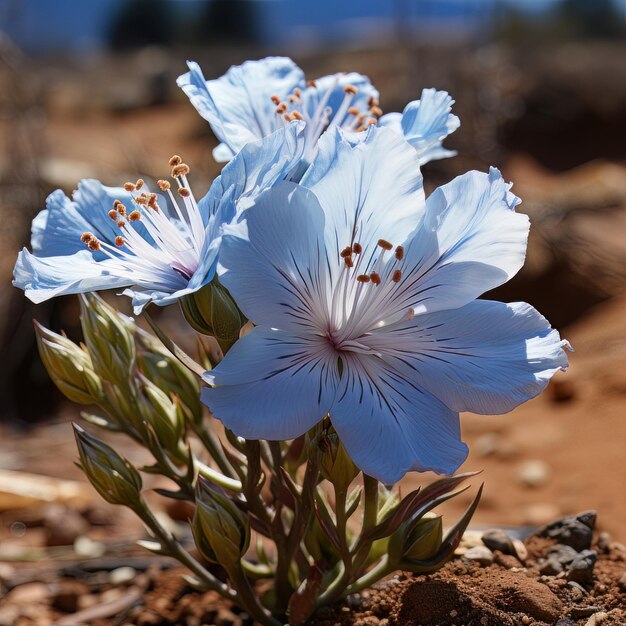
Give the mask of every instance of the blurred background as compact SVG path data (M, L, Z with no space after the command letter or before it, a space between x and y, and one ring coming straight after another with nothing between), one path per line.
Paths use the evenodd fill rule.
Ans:
M570 373L556 378L546 393L506 416L463 416L463 430L472 452L464 469L485 469L486 492L475 521L480 524L538 525L565 514L593 508L599 510L599 526L626 540L625 461L626 399L626 1L620 0L363 0L359 2L278 0L63 0L0 0L0 477L0 511L4 536L31 546L38 540L6 488L7 470L80 480L72 463L76 455L68 421L78 416L79 408L64 401L48 379L36 352L31 319L79 340L78 305L73 296L34 306L10 282L18 248L28 243L31 220L55 187L70 193L80 178L95 177L112 186L140 176L158 178L167 174L167 159L176 152L192 165L191 178L196 195L203 193L219 170L210 153L217 141L174 82L189 58L199 61L207 78L219 77L231 65L273 53L293 56L310 78L342 70L366 73L380 91L384 112L400 110L426 86L450 91L463 126L445 142L459 156L427 165L424 172L428 190L471 168L500 167L524 202L519 209L529 214L533 224L526 267L512 282L488 296L507 301L525 300L539 308L575 347ZM160 312L160 322L178 332L182 327L176 306ZM27 528L26 539L12 530L17 519ZM111 297L118 307L128 312L126 299ZM411 477L403 489L425 478ZM183 336L179 342L193 346L192 338ZM129 457L142 454L128 446Z

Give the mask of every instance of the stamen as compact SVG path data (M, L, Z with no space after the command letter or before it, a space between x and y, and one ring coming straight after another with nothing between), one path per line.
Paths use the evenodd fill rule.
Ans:
M358 90L355 86L351 85L347 85L343 88L344 92L345 92L352 95L356 95L358 91Z
M185 198L190 197L191 193L190 190L184 187L182 187L177 190L179 195Z
M169 159L168 164L172 167L173 167L182 163L182 158L178 155L174 155Z
M140 205L146 205L148 201L147 200L146 196L143 194L139 196L134 198L134 202Z
M184 163L179 163L173 167L171 173L172 177L179 177L189 175L190 169L188 165Z
M317 86L315 81L313 80L307 80L307 86L310 87L316 88Z
M348 246L340 252L340 256L345 259L346 258L350 256L351 256L353 249L351 246Z
M131 192L135 190L135 186L134 184L130 182L125 182L127 183L124 183L123 187L126 191Z
M144 183L144 179L139 178L135 184L136 189L139 190L143 187Z
M80 238L83 243L87 244L90 240L94 238L94 237L93 233L89 232L83 232Z
M402 274L400 269L396 269L393 273L392 277L392 281L396 283L400 281Z
M373 96L370 96L368 100L368 106L371 108L379 105L379 103L378 99Z
M108 213L108 215L111 220L116 221L118 217L118 213L115 209L111 209Z
M361 254L363 249L360 243L354 243L352 247L353 252L358 255L359 254Z
M301 91L298 87L294 88L293 93L297 98L300 98L301 96Z
M378 239L377 245L385 250L390 251L393 247L393 245L387 241L382 239Z
M148 206L154 210L158 210L157 199L158 199L156 194L151 192L148 196Z
M368 276L363 274L358 276L356 280L361 283L366 283L370 282L371 279L370 276Z
M374 116L378 117L382 116L383 112L381 108L377 106L372 106L370 109L370 113Z
M291 116L289 114L285 114L284 117L285 121L289 122L292 121Z
M356 107L350 107L349 109L348 107L347 113L352 115L354 116L358 116L360 113L359 109Z
M90 240L87 243L86 241L88 249L93 250L91 251L96 251L100 250L101 247L100 242L95 236L92 236Z
M283 102L281 102L278 106L276 110L277 115L278 114L282 114L286 112L288 107L287 108L287 104Z
M125 225L125 222L122 220L118 220L120 221L117 221L117 225L120 229L121 228Z
M125 243L123 237L119 236L118 235L115 239L115 244L119 247L121 247L125 245Z
M406 317L410 322L415 316L415 312L413 308L409 308L406 312Z
M165 192L171 188L171 185L169 181L163 180L159 180L158 179L157 184L160 189Z
M301 113L297 111L293 111L291 114L292 118L296 120L303 120L303 117Z
M366 125L367 126L376 125L377 123L377 119L371 117L367 120Z
M130 213L128 217L129 221L134 222L134 221L138 221L141 219L141 215L139 211L135 210Z
M402 260L404 256L404 250L403 246L399 245L401 246L397 246L395 252L395 256L397 260Z
M381 280L380 276L377 272L373 272L370 274L370 278L372 282L376 285L380 285L381 284Z
M278 96L274 95L272 95L271 98L272 102L276 105L279 105L280 101L280 99Z
M346 267L351 268L354 266L353 261L351 257L345 257L344 260Z

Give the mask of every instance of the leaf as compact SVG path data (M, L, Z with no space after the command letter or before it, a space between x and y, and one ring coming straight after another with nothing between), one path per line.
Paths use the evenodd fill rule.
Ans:
M318 594L323 578L323 571L319 564L315 563L311 568L309 574L300 586L291 596L288 605L289 626L302 626L308 619L314 611Z
M354 513L357 509L361 500L362 493L362 489L359 485L350 493L346 505L346 518L350 518Z
M324 500L320 493L317 490L315 494L314 506L317 519L324 534L338 552L341 552L341 545L335 525L332 520L327 504Z

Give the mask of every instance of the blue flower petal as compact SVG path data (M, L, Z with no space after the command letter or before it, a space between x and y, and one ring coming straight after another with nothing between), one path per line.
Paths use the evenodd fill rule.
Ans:
M344 359L341 385L330 413L332 422L350 457L364 472L387 484L396 483L407 471L433 471L451 475L467 457L468 447L460 441L459 416L435 397L411 382L379 359L347 355Z
M227 155L227 149L234 155L249 142L263 137L280 128L279 119L275 112L276 105L271 101L271 96L277 94L281 97L297 87L304 87L305 81L303 72L292 60L284 57L268 57L258 61L248 61L239 66L233 66L221 77L214 80L206 81L198 64L194 62L188 62L189 72L179 77L177 83L181 87L201 116L209 122L215 134L227 147L220 149L217 156L223 157Z
M307 330L311 328L310 321L314 311L321 315L327 306L327 279L328 273L323 240L324 214L314 193L293 183L283 183L258 197L254 205L244 213L245 222L227 228L220 250L220 264L223 268L220 279L233 296L244 314L255 324L284 329Z
M418 152L421 165L433 160L455 156L455 152L443 148L441 144L443 140L460 126L460 119L450 112L454 101L447 92L433 89L423 89L420 100L410 102L405 108L402 114L392 113L382 116L380 120L380 126L386 126L403 135L406 139Z
M511 185L504 182L498 170L492 168L489 173L470 172L435 190L427 200L423 221L405 243L405 259L401 267L402 277L394 297L393 306L397 315L412 308L415 314L429 313L439 310L458 308L472 301L483 293L504 283L517 273L524 263L529 226L528 217L513 210L520 200L509 191Z
M330 408L338 380L337 364L329 355L319 353L319 342L274 330L255 328L236 343L217 367L204 375L206 380L216 386L202 390L202 400L216 417L237 435L252 439L284 440L294 438L304 433L323 418Z
M470 411L481 414L494 414L505 413L540 393L558 370L567 370L568 360L564 348L569 348L569 344L561 339L558 332L550 327L549 322L527 303L504 303L478 300L456 310L439 312L417 317L412 322L404 322L382 329L369 339L368 344L382 353L383 358L409 378L439 398L455 411Z

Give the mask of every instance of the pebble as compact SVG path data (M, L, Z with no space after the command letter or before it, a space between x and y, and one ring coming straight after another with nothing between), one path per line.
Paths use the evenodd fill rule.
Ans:
M557 560L560 564L564 566L568 565L578 556L578 552L569 546L562 544L558 544L555 546L551 547L548 553L548 558L553 558Z
M12 580L15 574L15 568L9 564L0 562L0 583L7 583Z
M522 541L518 539L514 539L513 544L515 555L522 563L525 562L528 557L528 551L525 545Z
M577 551L588 549L591 545L592 535L592 531L595 524L595 511L590 511L574 516L566 516L544 527L539 533L539 535L557 540L559 543L567 545L573 548Z
M89 593L89 588L87 584L77 580L67 580L52 586L51 593L51 602L53 607L60 611L67 613L74 613L78 611L80 607L80 598Z
M518 559L512 555L504 554L499 551L495 553L494 558L495 562L503 567L511 570L515 569L519 569L522 567L522 563Z
M599 612L599 607L595 606L587 606L585 607L572 607L569 612L572 618L577 619L588 617Z
M88 558L97 558L103 555L107 548L101 543L93 540L86 536L79 536L74 542L74 551L78 556Z
M566 584L571 590L571 596L574 601L580 600L588 594L585 589L578 583L574 581L570 581Z
M602 623L608 618L608 614L605 612L598 612L591 616L590 619L586 622L585 626L597 626Z
M597 542L597 548L604 553L608 554L610 550L611 538L610 533L604 531L599 534Z
M539 570L542 575L547 576L555 576L563 571L564 567L555 557L548 557L542 565L541 565Z
M522 483L523 484L529 487L540 487L546 484L549 480L552 473L550 466L544 461L540 460L529 460L522 464L519 470L519 478Z
M70 508L60 504L50 504L43 509L43 526L45 530L45 540L48 547L71 545L80 537L88 532L89 528L88 522L76 511Z
M111 584L115 585L124 584L132 581L136 577L137 573L135 569L131 567L127 566L123 566L113 570L110 572L109 577Z
M626 592L626 572L624 572L618 582L618 585L621 590Z
M24 606L40 602L47 599L49 592L48 585L40 582L33 582L20 585L12 590L5 598L7 602L13 603L19 606Z
M597 557L597 552L590 550L582 550L576 557L569 566L567 570L567 578L568 580L580 583L590 583L593 579L593 572Z
M507 533L500 529L492 529L483 533L482 537L482 541L486 547L493 551L497 550L505 554L511 555L515 555L515 548L512 539L507 534Z
M471 548L465 552L464 557L473 561L477 562L482 566L487 566L494 562L494 555L492 551L487 547L483 546L476 546Z

